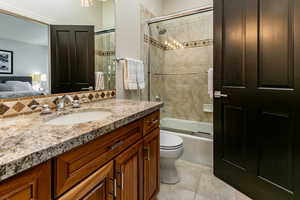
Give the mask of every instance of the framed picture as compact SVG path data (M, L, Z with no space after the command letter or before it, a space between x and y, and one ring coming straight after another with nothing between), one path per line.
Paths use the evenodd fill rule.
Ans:
M13 74L13 51L0 50L0 74Z

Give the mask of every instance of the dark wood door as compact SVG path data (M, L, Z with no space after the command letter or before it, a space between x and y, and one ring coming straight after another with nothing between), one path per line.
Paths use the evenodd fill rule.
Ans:
M155 198L159 191L160 181L160 177L159 173L160 167L160 134L159 136L160 130L161 129L157 128L146 136L144 140L144 200L148 200L155 199Z
M300 137L298 124L300 120L300 59L299 55L300 49L300 0L215 0L215 27L214 42L215 90L220 91L229 97L214 98L214 122L215 126L214 149L214 171L215 175L256 200L276 199L281 200L300 200Z
M94 36L94 26L86 26L64 25L51 25L51 83L52 93L56 93L76 91L80 91L85 90L91 86L95 87L94 86L95 57Z
M101 168L99 169L87 178L65 194L61 197L57 199L59 200L113 200L114 198L114 166L113 161L112 161L107 164Z
M143 199L143 141L140 141L118 156L115 160L115 174L117 181L117 195L116 200L139 200Z

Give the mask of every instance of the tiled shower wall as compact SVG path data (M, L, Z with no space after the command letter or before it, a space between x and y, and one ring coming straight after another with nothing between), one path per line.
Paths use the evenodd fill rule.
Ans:
M104 72L105 76L104 75L105 83L105 89L114 89L116 88L115 79L116 69L116 65L114 60L115 58L115 47L116 49L115 42L115 32L109 32L111 33L97 34L96 33L95 40L95 66L96 64L95 71L98 72Z
M151 85L151 100L155 100L156 96L161 97L165 104L162 114L163 117L170 117L180 119L207 122L212 122L213 118L212 113L203 112L203 105L213 103L208 94L208 69L213 66L213 12L208 12L186 17L180 18L150 25L150 34L153 40L163 45L165 44L165 41L172 42L174 39L184 45L184 48L172 49L167 47L163 48L156 44L152 44L150 48ZM164 34L158 34L161 29L165 29L168 31Z

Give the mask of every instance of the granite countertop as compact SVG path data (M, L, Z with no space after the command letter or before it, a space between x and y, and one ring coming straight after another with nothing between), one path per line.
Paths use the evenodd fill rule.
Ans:
M44 162L50 159L97 138L118 128L145 116L158 109L162 106L162 103L154 102L144 102L127 100L111 99L92 103L81 104L81 108L77 109L68 108L64 111L60 113L56 112L50 115L42 115L36 113L9 118L0 119L0 181L4 180L21 172ZM101 109L111 111L112 115L104 120L71 125L62 125L58 126L50 125L46 125L45 122L60 115L71 112L92 111Z

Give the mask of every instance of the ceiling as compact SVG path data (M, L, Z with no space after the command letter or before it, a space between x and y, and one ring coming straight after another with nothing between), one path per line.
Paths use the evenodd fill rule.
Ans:
M8 15L0 13L0 39L6 39L11 40L28 43L30 44L48 46L48 26L44 24L42 24L28 20L23 19Z

